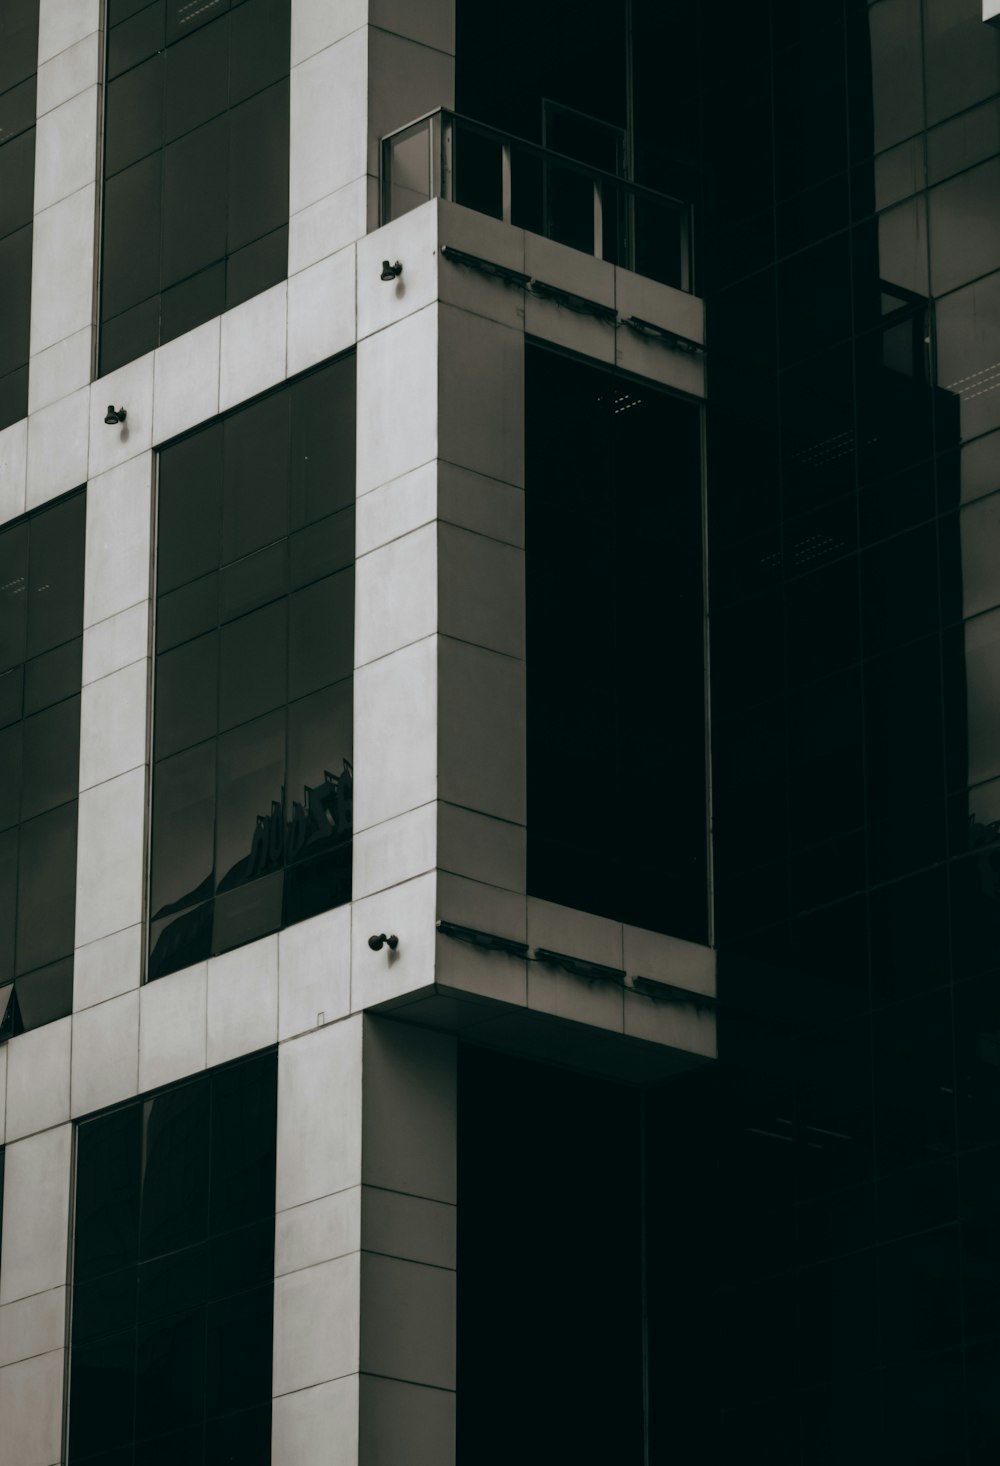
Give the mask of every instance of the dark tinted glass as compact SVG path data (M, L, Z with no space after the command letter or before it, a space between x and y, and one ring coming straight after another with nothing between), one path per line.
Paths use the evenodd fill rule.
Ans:
M33 128L0 147L0 238L32 223L35 142ZM34 122L33 108L30 123Z
M352 814L353 506L331 513L353 487L353 435L344 431L345 404L353 402L353 360L349 358L240 411L162 453L160 480L150 955L150 976L159 976L349 899ZM306 525L289 535L289 456L298 461L295 520ZM322 434L307 431L308 407L326 424ZM306 862L311 869L284 877L282 870Z
M290 0L245 0L231 9L230 0L154 0L118 13L108 29L102 296L101 369L105 371L189 330L285 277L287 270Z
M213 736L217 728L218 674L218 643L214 634L200 637L162 655L157 661L154 756L159 760Z
M18 891L17 972L25 973L54 961L73 949L75 894L77 809L75 800L29 821L21 827Z
M229 126L227 118L223 115L207 123L166 146L163 152L163 226L160 285L164 288L199 272L226 253L226 154ZM194 196L201 201L197 212L190 208L190 201Z
M32 226L28 225L0 240L0 278L5 282L0 294L0 377L5 377L20 369L25 362L30 322L30 284L31 276Z
M108 179L105 188L103 259L102 318L107 320L154 295L159 291L159 267L162 158L158 151Z
M219 541L221 518L221 477L223 438L221 425L213 425L185 439L160 456L157 555L157 591L159 596L218 567L219 561Z
M109 83L107 90L107 116L108 144L106 155L106 169L109 177L163 146L163 56L155 56Z
M24 712L27 716L71 696L80 687L82 656L82 637L77 637L29 661L24 670Z
M232 252L280 227L287 221L288 201L288 164L287 123L289 104L289 83L285 81L231 109L230 122L228 240Z
M164 138L168 142L198 127L226 110L228 103L227 79L229 42L229 21L224 19L195 33L185 45L168 47L165 56Z
M269 1460L276 1105L276 1055L269 1053L138 1101L78 1126L71 1385L71 1458L109 1464L122 1450L128 1466L224 1460L263 1463ZM207 1241L210 1213L214 1240Z
M21 819L28 820L39 813L77 799L78 785L80 708L79 696L65 700L23 721L24 753L21 777Z

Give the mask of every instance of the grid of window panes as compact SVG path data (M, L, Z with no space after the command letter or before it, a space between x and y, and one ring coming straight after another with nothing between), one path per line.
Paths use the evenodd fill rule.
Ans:
M72 1006L85 524L85 494L80 491L0 530L0 1038L31 1029L70 1013Z
M290 0L109 0L108 14L100 370L105 373L279 282L287 273Z
M699 1229L718 1238L715 1299L692 1296L677 1319L714 1339L712 1387L698 1389L694 1367L665 1373L660 1399L685 1437L711 1438L712 1460L986 1462L998 1439L1000 1168L1000 842L1000 34L982 23L979 0L882 0L801 6L772 0L770 27L743 25L744 6L715 6L703 44L706 185L702 261L712 353L707 428L711 566L715 905L719 950L718 1191L708 1189Z
M0 430L28 414L28 373L34 185L36 86L39 0L5 0L0 9Z
M220 1069L79 1124L77 1134L68 1460L123 1466L213 1465L219 1462L266 1466L270 1459L277 1060L273 1052Z
M530 347L526 359L526 439L528 890L534 896L704 943L708 930L706 756L700 406L543 348ZM569 421L587 425L580 432L566 432Z
M355 363L352 354L207 426L160 453L159 481L149 977L155 978L351 899Z

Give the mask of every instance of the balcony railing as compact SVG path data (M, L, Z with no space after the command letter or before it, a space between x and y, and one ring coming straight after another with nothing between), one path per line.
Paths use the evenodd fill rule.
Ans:
M439 196L685 291L692 291L691 205L440 108L382 139L382 223L390 222L433 197Z

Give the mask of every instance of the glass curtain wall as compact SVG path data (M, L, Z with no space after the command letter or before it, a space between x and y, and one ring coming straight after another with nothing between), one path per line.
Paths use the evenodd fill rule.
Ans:
M161 453L159 475L149 978L158 977L351 899L355 364L352 354L199 430Z
M34 185L36 93L39 0L5 0L0 10L0 430L27 415Z

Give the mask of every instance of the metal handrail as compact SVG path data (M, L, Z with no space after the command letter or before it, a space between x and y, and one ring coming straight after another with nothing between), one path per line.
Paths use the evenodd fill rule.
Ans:
M593 188L593 255L599 258L603 255L604 210L605 198L617 189L628 205L629 218L625 226L625 245L631 263L638 243L635 219L636 206L645 203L676 217L678 225L679 288L689 291L693 288L691 259L692 205L600 168L589 165L537 143L512 135L446 108L433 109L382 138L381 220L384 224L398 215L394 207L393 155L395 147L408 135L416 136L426 126L428 137L426 187L415 191L421 200L436 196L455 200L454 137L468 132L497 144L500 150L500 219L512 223L515 155L527 155L548 168L587 180Z

